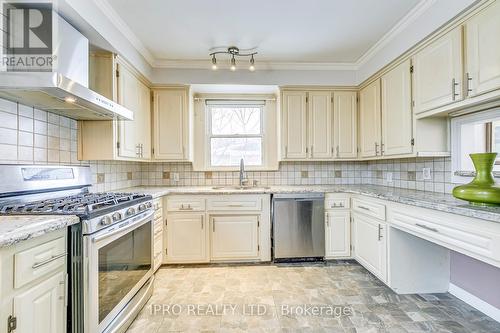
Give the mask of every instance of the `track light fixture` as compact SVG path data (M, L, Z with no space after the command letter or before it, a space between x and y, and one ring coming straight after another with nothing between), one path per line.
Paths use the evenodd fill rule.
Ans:
M231 56L230 61L230 70L235 72L237 68L236 65L236 57L251 57L250 62L249 71L255 71L255 61L254 56L258 52L251 52L243 53L245 52L240 52L239 48L233 46L228 48L226 50L222 50L213 52L209 54L212 59L212 70L218 70L216 55L219 54L227 54Z

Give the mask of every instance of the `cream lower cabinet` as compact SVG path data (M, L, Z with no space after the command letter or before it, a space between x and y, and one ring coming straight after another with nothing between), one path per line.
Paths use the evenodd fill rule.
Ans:
M169 263L200 263L209 261L208 250L208 237L207 226L204 213L174 213L167 216L166 231L166 257L164 262Z
M167 221L165 235L166 252L163 263L187 263L217 261L270 261L271 244L270 237L270 196L266 194L260 195L240 194L228 195L170 195L166 197Z
M16 326L13 332L20 333L62 333L66 332L67 284L66 262L67 250L66 229L57 231L4 248L0 250L0 278L2 282L0 286L0 319L3 324L0 328L0 332L4 333L8 332L8 327Z
M259 255L259 239L258 235L259 225L259 216L253 215L244 215L237 214L233 215L210 216L211 230L211 260L236 259L257 259Z
M352 231L353 255L356 260L385 283L387 283L387 225L385 221L386 214L384 205L374 201L361 198L352 198Z
M328 210L325 214L325 259L347 258L350 257L351 235L350 229L351 227L351 215L349 210Z

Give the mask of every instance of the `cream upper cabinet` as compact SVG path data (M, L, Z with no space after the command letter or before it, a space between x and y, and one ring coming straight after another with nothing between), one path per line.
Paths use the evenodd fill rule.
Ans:
M137 71L118 56L106 53L91 55L89 64L90 68L89 87L94 90L124 106L133 112L134 120L86 121L80 121L78 135L78 159L83 160L149 160L151 156L151 122L150 89Z
M360 121L359 125L360 135L360 153L361 157L374 157L380 155L381 123L380 83L380 80L377 80L360 90L359 94L360 104L359 115Z
M253 259L258 258L259 252L258 230L259 224L259 217L255 215L221 215L210 217L211 229L211 260L237 259Z
M381 100L382 130L382 137L381 151L384 156L392 155L411 154L413 149L412 140L412 130L411 85L410 60L407 60L390 71L381 77Z
M313 159L328 159L332 157L332 101L331 92L327 91L314 91L308 93L308 102L309 146L309 156Z
M117 102L121 105L126 107L134 113L134 120L130 121L122 120L118 120L118 130L119 140L118 155L122 157L135 158L140 157L140 133L142 124L143 112L140 108L139 96L138 92L139 86L139 80L124 66L117 64L117 73L119 73L117 77Z
M182 161L189 159L188 145L189 133L189 117L187 101L188 97L188 93L186 89L172 89L168 88L154 90L153 96L154 112L153 116L154 132L153 155L155 160Z
M462 36L462 27L458 27L428 45L413 57L414 77L414 109L415 113L419 113L446 105L462 99Z
M466 77L465 88L467 96L475 96L493 90L500 88L500 45L499 41L500 31L500 2L497 1L468 20L465 25L466 37L465 57L466 61Z
M306 100L307 96L307 92L286 91L282 93L283 99L282 116L283 158L288 160L291 159L305 159L308 157L307 138L307 104Z
M357 96L355 91L335 91L333 94L333 153L334 158L357 158Z
M176 213L167 215L166 234L167 232L166 243L166 256L164 262L168 263L185 262L196 263L209 261L207 246L208 245L207 226L204 213Z

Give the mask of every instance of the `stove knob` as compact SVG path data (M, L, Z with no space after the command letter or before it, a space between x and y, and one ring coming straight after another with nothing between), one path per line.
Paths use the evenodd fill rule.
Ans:
M144 211L146 209L146 205L145 204L141 204L138 206L138 210L140 211Z
M105 226L109 225L110 223L111 225L111 220L109 216L106 216L102 217L100 221L100 225Z
M147 208L151 208L152 207L152 203L151 202L147 202L146 205Z
M132 208L127 209L126 214L126 216L130 216L135 214L135 209L131 207Z
M112 218L114 222L121 220L122 216L120 213L117 212L113 214L112 217Z

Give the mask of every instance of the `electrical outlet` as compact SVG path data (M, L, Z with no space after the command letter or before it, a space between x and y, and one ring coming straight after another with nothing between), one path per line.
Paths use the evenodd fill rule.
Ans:
M386 175L386 180L389 184L390 183L393 181L393 173L391 172L387 172Z
M429 168L423 168L422 171L422 176L423 180L430 180L432 179L431 174L431 169Z
M178 182L180 180L179 175L179 173L171 173L171 179L172 177L173 181Z

